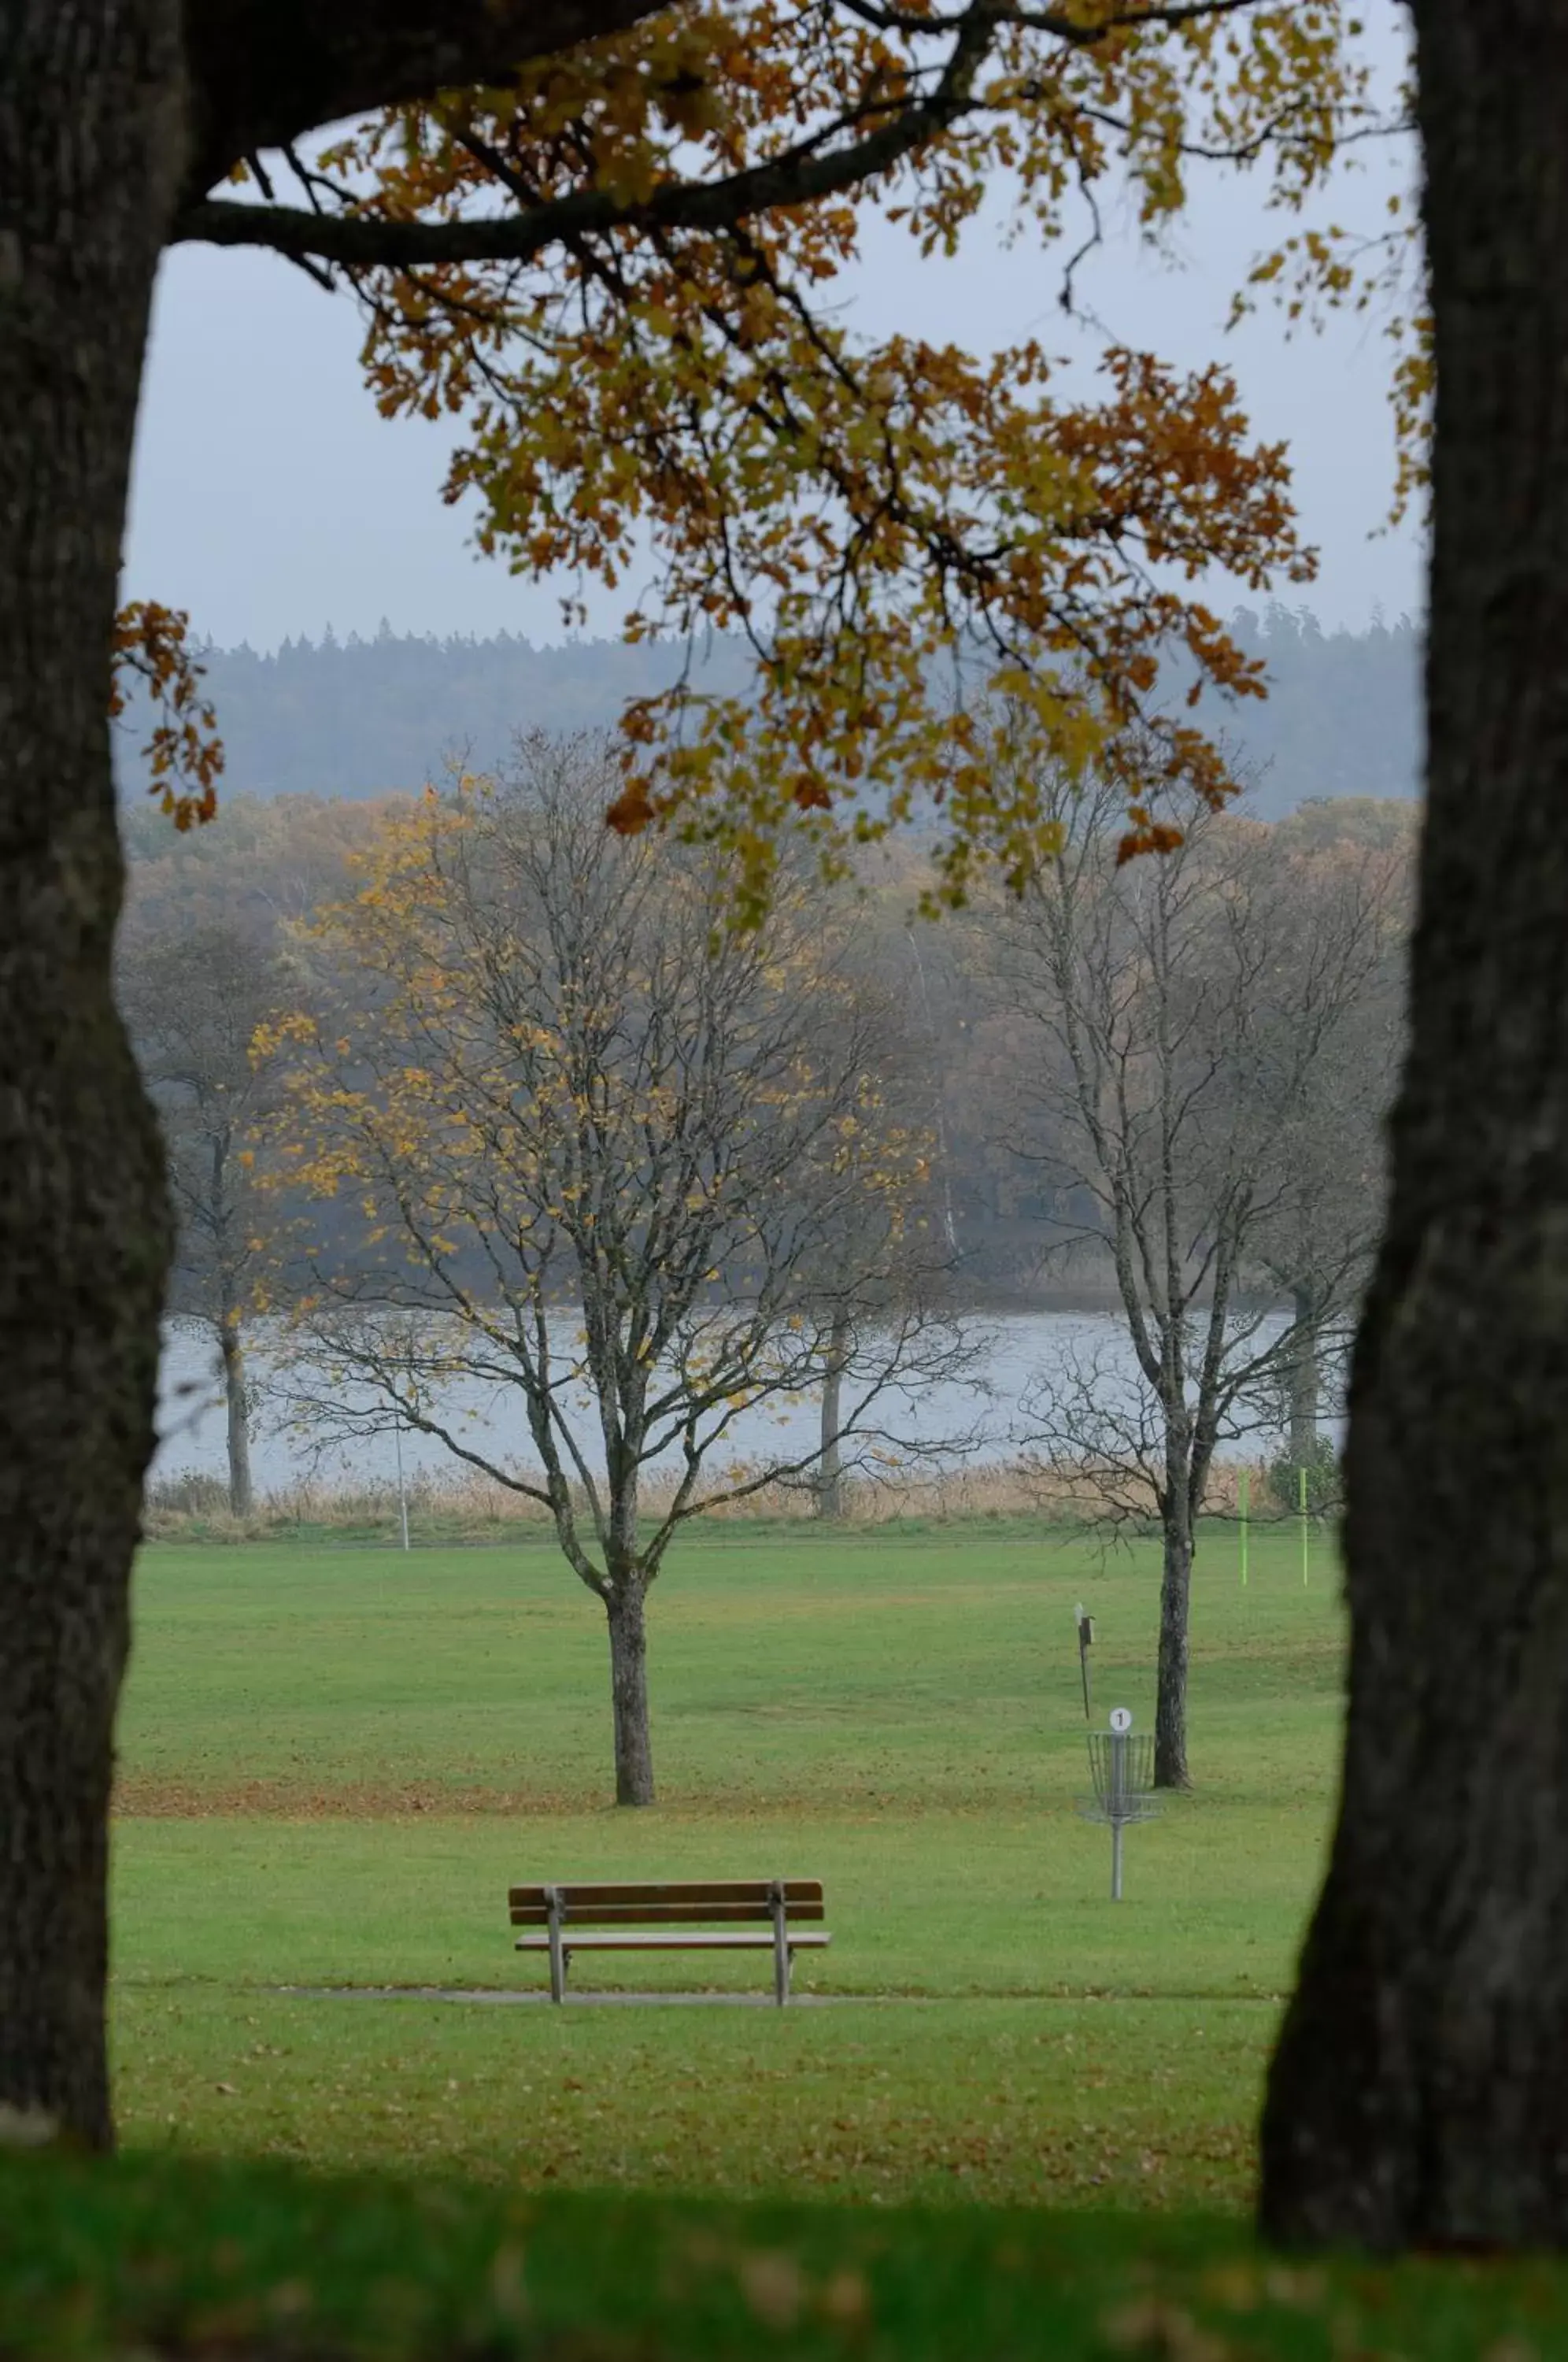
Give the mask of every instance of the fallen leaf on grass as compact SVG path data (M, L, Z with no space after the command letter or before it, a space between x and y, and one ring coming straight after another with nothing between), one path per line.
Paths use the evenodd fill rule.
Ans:
M522 2250L510 2245L499 2248L492 2264L490 2277L491 2300L502 2317L515 2323L526 2320L531 2310L524 2280Z
M1228 2362L1233 2349L1201 2326L1182 2308L1153 2299L1125 2308L1107 2317L1101 2324L1108 2341L1117 2352L1138 2357L1138 2362Z
M736 2275L743 2296L752 2313L767 2326L780 2333L793 2327L801 2316L806 2295L805 2279L795 2258L780 2251L755 2251L741 2255L736 2266Z
M827 2281L821 2293L820 2310L823 2317L839 2328L853 2330L863 2325L870 2315L870 2297L867 2282L861 2274L848 2268L840 2268Z

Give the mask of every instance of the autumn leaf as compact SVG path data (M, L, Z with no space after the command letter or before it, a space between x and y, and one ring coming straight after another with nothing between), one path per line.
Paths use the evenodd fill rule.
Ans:
M158 716L141 752L150 773L149 789L180 832L214 818L216 809L216 783L225 763L213 705L201 693L204 668L188 646L188 613L142 600L124 606L115 619L110 720L120 720L127 704L127 679L139 680Z

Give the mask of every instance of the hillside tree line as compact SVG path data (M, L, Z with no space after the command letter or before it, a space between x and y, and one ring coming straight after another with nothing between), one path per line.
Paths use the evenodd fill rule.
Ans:
M519 725L559 734L612 727L629 701L659 693L689 667L701 685L728 694L745 686L748 661L743 641L718 634L690 648L657 639L635 645L587 637L545 646L504 631L489 637L398 634L384 621L375 634L288 638L276 649L204 647L204 684L221 718L227 791L249 796L313 795L330 800L412 792L452 755L482 770L501 765ZM1264 666L1269 698L1242 702L1226 719L1226 735L1242 774L1257 781L1250 800L1261 815L1275 819L1321 797L1414 798L1419 785L1419 632L1408 618L1326 631L1309 609L1277 604L1236 613L1229 626L1237 645ZM134 693L115 745L121 791L132 807L146 789L147 766L141 754L151 715L146 694Z

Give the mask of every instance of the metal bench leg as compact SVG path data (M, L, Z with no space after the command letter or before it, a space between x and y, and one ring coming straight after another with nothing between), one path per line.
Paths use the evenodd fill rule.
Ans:
M773 1881L769 1896L774 1930L775 1999L778 2006L784 2007L790 1999L792 1949L788 1941L786 1903L783 1882Z
M562 1912L558 1891L552 1887L545 1890L547 1909L551 1998L554 2003L559 2004L564 2001L567 1966L567 1959L562 1940Z

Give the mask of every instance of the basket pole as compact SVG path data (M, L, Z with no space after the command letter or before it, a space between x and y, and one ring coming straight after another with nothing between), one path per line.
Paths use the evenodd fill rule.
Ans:
M1304 1464L1298 1472L1298 1501L1300 1526L1302 1585L1309 1588L1309 1474Z

